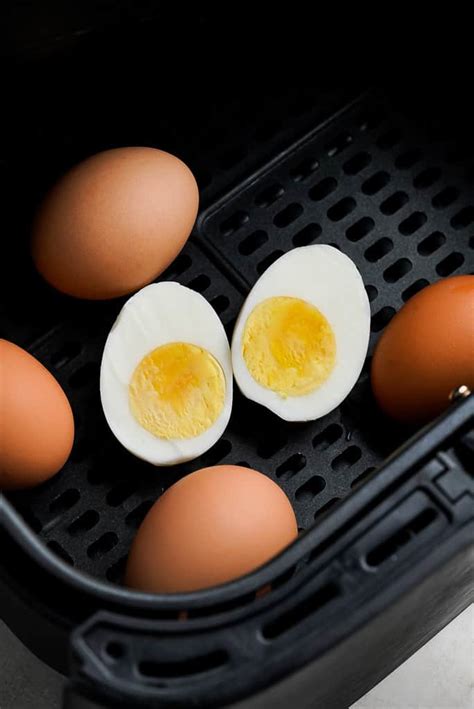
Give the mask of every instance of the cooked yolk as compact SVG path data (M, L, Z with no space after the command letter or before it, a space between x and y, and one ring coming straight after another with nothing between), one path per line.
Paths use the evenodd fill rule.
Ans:
M143 358L134 371L129 386L129 400L132 413L141 426L157 437L164 439L185 439L197 436L209 429L219 416L224 406L226 384L222 368L216 359L206 350L190 343L174 342L157 348Z
M301 299L283 296L268 298L258 304L250 314L245 325L243 337L243 357L251 375L259 384L280 394L283 398L308 394L322 385L328 378L335 364L336 354L336 343L334 333L327 319L316 307Z

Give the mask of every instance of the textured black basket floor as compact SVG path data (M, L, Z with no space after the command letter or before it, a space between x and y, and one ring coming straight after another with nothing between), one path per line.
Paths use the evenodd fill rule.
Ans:
M31 351L51 370L63 386L73 406L77 432L72 457L61 473L41 488L10 497L50 548L76 567L112 581L119 581L131 539L152 502L180 476L201 466L222 462L245 464L267 473L284 488L295 508L300 528L305 529L370 475L407 434L383 418L372 400L369 379L370 356L377 338L397 310L418 290L444 276L474 271L474 201L472 195L474 161L468 155L369 96L335 117L236 193L207 210L188 245L163 277L176 280L203 293L220 315L229 334L246 293L273 260L291 248L312 243L333 243L356 262L364 278L372 309L372 331L369 356L359 381L347 400L326 418L307 424L287 424L237 393L230 423L221 440L205 456L183 466L157 470L126 453L107 428L100 404L98 382L100 361L105 338L124 300L102 304L75 303L42 288L42 316L31 323L28 339ZM15 333L26 331L27 325L15 319L6 322L5 336L15 340Z

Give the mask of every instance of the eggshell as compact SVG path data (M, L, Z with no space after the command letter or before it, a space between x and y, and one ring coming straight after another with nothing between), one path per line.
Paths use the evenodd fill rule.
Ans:
M74 422L70 405L60 385L42 364L21 348L5 340L0 340L0 488L10 490L30 487L41 483L59 471L66 461L71 451L74 435Z
M166 152L146 147L130 147L109 150L93 156L76 166L59 181L46 198L39 211L33 230L32 253L37 269L49 283L64 293L87 299L106 299L129 293L148 283L164 271L182 248L192 229L198 209L198 189L193 174L182 161Z
M290 502L278 485L264 475L248 468L229 465L221 465L202 469L187 476L168 489L150 510L138 531L130 552L126 572L126 583L136 589L159 593L192 591L224 583L254 570L280 552L297 537L297 524Z
M391 417L404 423L424 423L436 416L448 406L450 391L464 384L474 391L474 276L467 275L448 278L425 288L408 301L391 321L382 335L374 353L371 375L373 391L379 406Z

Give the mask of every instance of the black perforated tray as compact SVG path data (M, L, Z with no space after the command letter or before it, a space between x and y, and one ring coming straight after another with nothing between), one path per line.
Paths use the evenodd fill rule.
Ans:
M339 408L321 420L306 424L288 424L236 393L232 417L224 436L209 452L191 463L169 469L154 469L125 452L110 432L101 411L98 382L100 360L106 336L124 300L104 304L80 303L62 298L56 302L64 314L58 325L35 340L29 349L55 374L72 402L76 424L76 439L70 460L60 474L38 489L9 496L46 544L72 566L119 583L133 533L156 498L172 483L190 470L222 461L248 465L266 473L282 486L294 505L300 529L308 529L322 512L329 510L376 470L381 461L409 434L384 420L373 403L369 380L370 357L377 338L395 312L420 288L445 276L474 270L474 243L470 227L474 221L470 179L465 163L459 165L451 147L417 134L416 125L372 98L364 98L316 129L242 185L202 213L192 239L162 278L178 281L204 294L219 314L229 335L246 293L273 260L294 246L328 242L348 254L360 268L372 306L372 331L368 358L356 387ZM55 295L47 291L45 303L55 304Z

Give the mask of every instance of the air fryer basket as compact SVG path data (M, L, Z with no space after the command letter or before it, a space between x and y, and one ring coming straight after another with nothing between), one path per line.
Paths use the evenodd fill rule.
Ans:
M111 145L141 142L173 150L189 162L202 186L204 206L190 241L161 279L176 280L202 293L220 314L229 336L242 302L254 282L278 256L296 246L328 242L349 255L361 271L371 304L372 324L368 358L356 387L338 409L317 422L289 425L236 393L232 419L221 441L193 463L156 471L123 450L106 426L99 402L98 374L103 344L123 300L100 304L75 302L49 290L26 264L25 239L11 246L11 258L27 281L29 289L4 302L2 335L25 346L54 372L73 404L77 433L71 459L60 474L38 489L9 495L5 510L5 563L0 562L0 591L4 596L5 620L45 658L65 670L64 650L71 629L80 625L73 638L72 670L77 687L86 695L95 691L116 706L120 697L169 706L217 706L254 695L255 706L270 706L256 694L299 669L299 674L271 697L271 706L287 706L290 697L303 707L317 696L326 708L354 700L469 603L469 541L472 531L474 396L460 402L383 467L384 460L414 433L387 421L373 403L369 380L370 358L378 337L398 309L422 287L447 275L474 272L473 155L462 136L449 134L449 120L423 121L411 102L375 90L354 98L354 91L305 89L215 107L191 137L183 123L175 133L174 116L133 128L114 127L109 140L105 126L92 135L58 133L53 164L44 172L37 166L30 181L32 205L54 176L83 155ZM140 596L118 588L131 539L151 504L174 481L191 470L220 462L248 465L268 474L290 497L303 535L290 550L255 574L220 589L180 597ZM327 679L334 672L336 647L338 662L350 664L344 688ZM20 271L13 268L5 277L9 293ZM254 593L270 581L273 591L261 599ZM319 657L308 677L300 669ZM380 655L389 636L394 650ZM421 599L421 589L433 595L430 604ZM36 579L33 590L24 588L26 578ZM225 148L216 152L217 134Z

